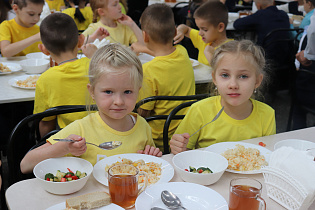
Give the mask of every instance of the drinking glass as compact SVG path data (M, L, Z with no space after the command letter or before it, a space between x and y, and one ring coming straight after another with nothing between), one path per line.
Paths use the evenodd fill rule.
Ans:
M147 177L145 172L139 172L138 168L132 165L124 164L116 165L109 168L108 173L109 192L113 203L114 203L126 209L134 207L136 199L139 194L144 191L147 186ZM139 178L144 180L144 184L139 188L139 181L138 183Z
M254 179L248 178L235 178L237 179L232 179L230 183L229 204L229 210L259 210L260 205L262 203L263 207L262 209L266 210L266 205L265 200L261 198L262 184L258 181Z

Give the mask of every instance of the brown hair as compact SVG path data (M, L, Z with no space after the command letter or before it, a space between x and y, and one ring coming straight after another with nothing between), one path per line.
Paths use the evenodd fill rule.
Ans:
M218 1L208 1L204 3L195 11L194 16L195 19L199 18L204 20L216 27L217 26L222 22L225 26L225 29L228 23L228 11L226 7L222 2Z
M140 19L141 27L141 29L147 33L153 41L154 41L161 44L167 44L173 41L173 39L175 35L175 25L174 16L171 8L165 4L153 4L146 8L143 13Z
M27 2L28 4L29 2L35 4L40 4L44 5L45 3L45 1L43 0L14 0L14 4L15 4L17 5L19 9L23 9L22 8L27 6Z
M93 23L96 23L99 17L98 11L96 11L100 8L104 8L108 6L108 0L90 0L90 5L92 9L93 13Z

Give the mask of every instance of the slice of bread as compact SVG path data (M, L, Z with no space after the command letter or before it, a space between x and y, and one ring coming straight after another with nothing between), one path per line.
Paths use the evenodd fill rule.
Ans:
M100 207L108 205L111 203L111 199L109 194L105 192L92 192L94 193L90 193L75 197L67 199L66 202L66 206L67 208L71 208L79 210L84 209L91 209Z

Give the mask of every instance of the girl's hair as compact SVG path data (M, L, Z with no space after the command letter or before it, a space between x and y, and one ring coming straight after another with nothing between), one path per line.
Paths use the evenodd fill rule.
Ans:
M93 13L93 23L96 23L99 17L98 10L100 8L104 8L108 6L108 1L110 0L90 0L90 5L92 9Z
M102 47L96 51L92 58L90 62L89 71L89 78L91 87L93 90L100 77L104 74L114 74L119 75L124 73L129 72L131 80L136 89L141 88L143 79L143 74L142 65L137 55L133 51L126 47L120 44L117 43L113 44L109 44ZM91 101L87 102L89 107Z
M85 3L85 5L89 3L89 0L72 0L72 1L74 4L75 5L79 7L77 7L76 8L74 16L79 22L79 23L83 23L86 20L84 16L81 12L79 6L80 3L82 2L82 4Z
M124 7L127 14L128 11L128 5L126 0L119 0L119 1Z
M224 44L216 50L211 61L211 65L213 69L214 75L220 61L226 53L232 53L237 55L238 56L243 56L244 59L249 62L254 66L255 66L256 74L258 76L263 73L264 77L263 81L266 82L267 80L265 71L266 65L264 50L260 47L254 44L252 41L248 40L243 40L239 41L233 40L235 41L231 41ZM264 86L262 82L262 84L260 87Z

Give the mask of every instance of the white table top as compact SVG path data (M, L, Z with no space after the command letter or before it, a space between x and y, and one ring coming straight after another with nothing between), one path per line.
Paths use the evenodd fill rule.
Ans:
M27 75L23 72L15 72L15 73L3 75L0 75L0 87L1 85L0 92L0 104L18 102L26 101L30 101L34 100L35 94L35 90L16 88L17 87L12 87L8 82L9 80L18 76ZM0 62L6 62L15 63L19 64L19 61L24 59L27 57L23 56L18 56L20 57L14 57L10 58L0 57Z
M6 199L9 209L15 210L24 209L41 210L63 202L68 198L96 191L104 191L108 192L108 187L104 186L96 181L94 177L91 175L86 185L79 191L70 195L54 195L47 192L40 187L38 180L34 179L25 180L14 184L7 189L6 194ZM266 200L268 210L279 210L286 209L268 197L266 193L266 187L264 183L264 179L262 174L246 175L225 172L219 181L212 185L206 186L221 194L226 200L228 203L229 191L229 183L231 179L238 177L245 177L243 176L254 178L260 181L263 185L262 197ZM261 141L266 144L266 148L272 150L275 143L281 140L288 139L301 139L315 142L314 136L315 130L315 126L310 128L277 134L275 135L246 140L244 142L256 144ZM162 158L172 164L172 154L162 156ZM183 182L176 172L171 182ZM313 203L309 209L315 209L315 203Z
M171 7L173 7L178 3L183 2L187 2L187 3L190 1L188 0L176 0L176 2L165 2L165 0L149 0L148 5L151 5L157 3L164 3ZM187 4L179 4L178 7L179 8L186 6Z

